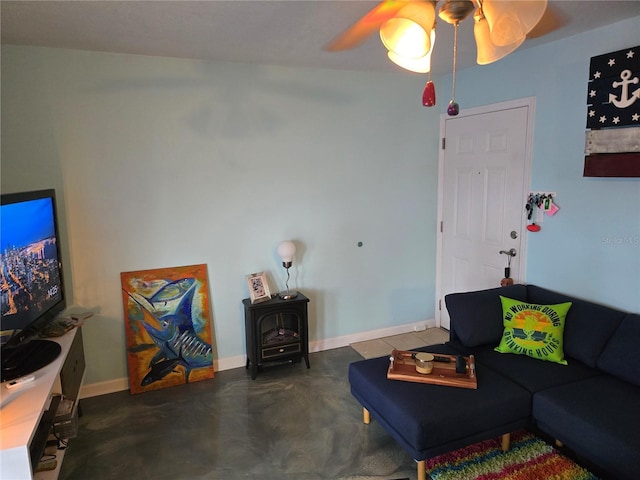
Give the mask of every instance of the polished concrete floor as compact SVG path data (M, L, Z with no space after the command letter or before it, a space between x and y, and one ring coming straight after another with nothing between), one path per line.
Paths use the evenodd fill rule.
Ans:
M443 343L449 340L449 331L438 328L430 328L425 330L397 335L355 343L350 346L365 358L370 358L388 355L394 348L398 350L410 350L427 345Z
M83 415L80 419L78 436L70 441L62 467L60 480L137 479L210 479L313 480L318 479L367 480L416 478L416 464L377 423L363 424L361 406L350 394L347 373L349 363L363 358L355 349L344 347L310 355L311 368L307 369L304 362L264 368L253 382L245 368L217 372L214 379L131 396L128 391L81 400Z

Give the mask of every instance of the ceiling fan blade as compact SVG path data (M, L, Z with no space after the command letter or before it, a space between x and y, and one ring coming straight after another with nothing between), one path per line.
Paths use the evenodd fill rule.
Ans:
M357 46L365 40L372 34L379 29L382 24L397 14L407 3L406 1L384 1L379 4L345 31L325 46L324 49L331 52L345 50L353 48Z

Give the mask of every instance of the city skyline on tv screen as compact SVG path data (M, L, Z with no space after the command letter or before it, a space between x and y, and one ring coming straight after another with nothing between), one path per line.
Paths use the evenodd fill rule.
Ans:
M43 198L10 204L2 205L0 215L0 307L2 318L2 330L19 329L24 328L62 298L61 279L55 225L53 198Z

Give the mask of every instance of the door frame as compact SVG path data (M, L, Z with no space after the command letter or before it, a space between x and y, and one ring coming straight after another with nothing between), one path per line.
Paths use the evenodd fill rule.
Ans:
M461 110L457 118L485 114L522 107L527 107L527 124L524 167L524 176L522 198L522 206L523 212L526 199L530 191L535 109L535 97L526 97L524 98ZM442 142L445 137L445 121L452 118L442 112L440 116L440 130L439 135L440 141L438 175L437 222L436 276L435 293L435 322L437 327L441 327L441 310L445 307L442 295L442 243L443 233L441 229L443 218L444 184L444 171L445 151L442 147ZM521 250L513 260L518 262L518 268L520 275L519 282L524 283L526 278L527 238L526 231L527 219L523 213L521 225Z

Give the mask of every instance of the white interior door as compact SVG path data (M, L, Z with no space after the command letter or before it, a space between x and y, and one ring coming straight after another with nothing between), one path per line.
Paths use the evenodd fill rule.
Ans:
M524 281L521 274L524 270L524 247L526 218L524 205L528 194L530 163L530 144L533 104L532 99L463 111L460 116L443 118L441 128L444 140L440 158L440 175L439 211L441 220L438 247L438 272L436 308L436 323L449 329L449 318L444 302L444 296L449 293L499 287L510 257L499 252L515 249L516 256L511 259L510 276L515 282Z

